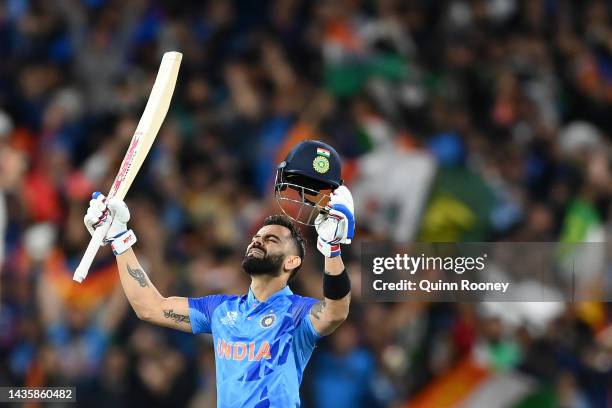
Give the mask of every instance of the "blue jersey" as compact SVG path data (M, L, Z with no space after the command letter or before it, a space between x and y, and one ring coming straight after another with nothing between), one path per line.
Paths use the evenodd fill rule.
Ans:
M311 308L319 300L294 295L289 287L285 287L263 302L257 300L250 289L248 294L243 296L213 295L200 298L189 298L189 313L193 333L212 333L215 347L217 394L218 407L247 407L251 408L280 407L284 408L300 406L299 389L304 369L320 336L315 330L308 316Z

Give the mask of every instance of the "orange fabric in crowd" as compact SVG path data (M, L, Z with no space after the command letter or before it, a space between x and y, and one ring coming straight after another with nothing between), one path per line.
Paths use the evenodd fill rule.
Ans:
M108 296L119 283L117 268L114 262L102 263L94 264L86 280L80 284L72 280L73 272L68 266L65 256L61 250L55 249L46 260L44 266L44 270L48 278L53 290L56 290L62 300L70 307L77 307L89 310L95 307Z

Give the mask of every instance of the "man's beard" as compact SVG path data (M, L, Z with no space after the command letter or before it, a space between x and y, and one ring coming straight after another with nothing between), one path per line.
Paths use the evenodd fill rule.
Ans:
M269 255L266 253L263 258L260 258L246 255L242 262L242 266L246 273L252 276L257 275L264 275L279 276L281 272L281 268L284 256L283 254Z

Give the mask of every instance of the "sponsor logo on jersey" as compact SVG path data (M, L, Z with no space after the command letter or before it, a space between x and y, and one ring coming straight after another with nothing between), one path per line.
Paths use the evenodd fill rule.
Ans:
M259 361L262 359L271 359L270 350L270 346L267 341L263 341L259 346L254 342L227 342L223 339L218 339L216 351L218 358L227 360L242 361Z
M228 311L225 317L222 317L220 320L223 325L234 326L236 322L238 315L239 314L235 311Z

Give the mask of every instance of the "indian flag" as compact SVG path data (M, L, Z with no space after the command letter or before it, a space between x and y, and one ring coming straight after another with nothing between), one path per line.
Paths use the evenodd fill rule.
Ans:
M325 157L329 158L330 156L330 151L326 149L322 148L317 148L317 155L325 156Z
M487 408L494 407L527 408L555 405L536 405L529 402L532 397L538 394L538 384L530 377L515 370L497 371L489 367L484 367L473 359L468 357L439 377L435 379L421 391L410 399L402 408L426 408L433 407L456 408Z

